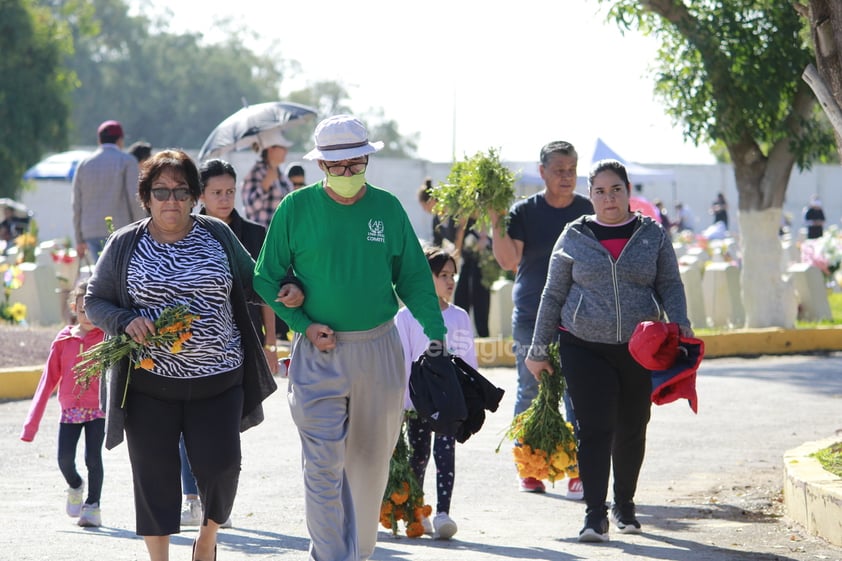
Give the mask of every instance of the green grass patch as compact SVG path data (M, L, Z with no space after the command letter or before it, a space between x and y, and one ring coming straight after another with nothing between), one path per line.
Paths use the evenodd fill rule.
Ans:
M838 443L817 452L812 455L814 457L819 461L825 471L832 473L838 477L842 477L842 443Z
M807 328L837 325L842 325L842 292L836 291L828 292L828 301L832 319L818 322L806 322L796 321L796 328Z

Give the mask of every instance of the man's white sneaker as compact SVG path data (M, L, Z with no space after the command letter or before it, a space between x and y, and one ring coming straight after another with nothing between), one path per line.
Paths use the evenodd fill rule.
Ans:
M75 518L80 516L83 501L84 489L85 485L83 481L78 488L68 488L67 490L66 513L70 516Z
M422 516L421 520L421 524L424 530L424 534L432 536L434 533L434 529L431 520L426 516Z
M450 518L448 514L444 512L440 512L433 518L434 538L437 539L450 539L457 531L457 524Z
M181 515L180 524L183 526L197 526L202 524L202 508L200 499L196 498L186 498L183 504Z
M99 504L100 503L90 504L85 503L81 508L81 512L77 524L82 527L101 527L101 510Z

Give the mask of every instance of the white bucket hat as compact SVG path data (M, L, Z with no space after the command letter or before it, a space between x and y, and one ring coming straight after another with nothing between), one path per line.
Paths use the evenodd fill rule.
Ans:
M273 130L262 131L258 133L258 142L262 150L273 146L279 146L285 148L290 148L294 143L285 138L279 129L271 129Z
M369 142L366 128L361 121L349 115L337 115L325 119L317 125L314 136L317 147L302 157L306 159L315 160L339 161L355 158L373 153L383 148L384 142Z

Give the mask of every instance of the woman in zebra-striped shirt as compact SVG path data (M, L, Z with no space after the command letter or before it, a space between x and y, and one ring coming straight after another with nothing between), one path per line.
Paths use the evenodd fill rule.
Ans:
M150 370L136 368L123 361L108 376L106 447L110 449L120 443L125 430L133 473L137 534L144 537L151 561L168 559L169 535L179 532L181 501L179 439L182 432L204 508L203 523L194 546L196 559L215 559L217 529L229 517L237 489L241 461L240 432L262 421L261 401L277 388L266 363L262 342L251 324L247 302L261 302L251 288L254 262L224 222L190 212L201 193L198 170L187 154L179 150L164 150L143 163L137 195L150 217L116 231L107 242L89 285L85 306L92 321L112 337L124 333L140 344L154 329L154 321L165 308L187 303L190 312L200 317L192 323L192 336L177 354L156 346L149 349L155 366ZM280 289L279 299L289 306L300 305L304 295L292 279Z

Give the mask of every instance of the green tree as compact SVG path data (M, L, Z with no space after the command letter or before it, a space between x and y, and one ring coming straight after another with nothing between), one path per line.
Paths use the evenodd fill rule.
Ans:
M204 45L201 33L176 34L168 32L166 20L153 21L142 15L130 17L125 0L87 0L94 8L94 24L98 32L92 35L74 26L76 52L69 64L79 75L81 83L73 98L73 120L75 127L70 140L75 144L95 144L95 131L101 121L112 118L120 120L124 126L128 142L143 138L157 147L199 148L216 124L243 106L243 98L252 104L276 99L282 76L280 68L269 56L258 55L245 48L241 29L227 30L228 38L220 43Z
M69 110L69 93L75 82L74 74L62 66L62 57L73 48L67 27L52 17L50 11L37 6L30 0L0 0L0 77L0 146L0 197L16 198L22 187L22 175L28 167L38 162L44 152L64 147L67 141Z
M370 138L384 142L384 149L379 152L380 156L403 158L413 157L417 151L418 133L403 135L399 132L397 122L386 118L382 109L376 109L357 115L368 127ZM287 100L316 108L320 119L328 116L353 112L349 105L350 98L347 90L341 82L331 81L318 81L304 88L291 92ZM296 143L293 149L309 150L312 145L312 127L298 127L288 131L285 135Z
M386 119L383 114L382 109L372 115L368 115L368 120L374 123L370 128L369 132L369 136L373 139L384 142L384 148L377 154L382 157L405 158L410 158L415 156L417 152L417 146L419 134L415 133L403 136L398 129L398 123L394 120Z
M683 126L684 137L698 144L722 141L733 164L738 193L743 297L747 327L793 326L796 305L781 276L782 249L778 236L782 205L793 166L806 167L833 144L827 130L815 117L815 99L800 74L813 55L801 36L802 24L791 4L774 0L709 0L702 2L675 0L598 0L611 6L608 13L624 30L635 28L646 34L654 34L661 42L658 55L655 91L665 101L667 113Z

